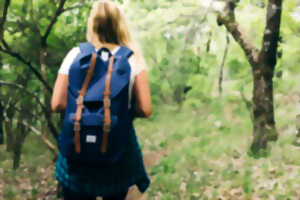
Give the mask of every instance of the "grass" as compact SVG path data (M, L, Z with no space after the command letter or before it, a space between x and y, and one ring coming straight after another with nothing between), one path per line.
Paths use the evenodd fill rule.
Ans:
M293 109L294 103L283 103L287 99L283 95L276 100L278 105L276 111L277 127L280 133L279 141L269 143L269 154L262 158L256 159L247 155L252 138L252 124L249 117L249 112L239 99L219 99L211 100L209 104L199 103L196 108L185 104L179 112L177 106L167 105L155 106L153 116L148 120L137 119L135 123L138 137L144 153L151 151L162 152L165 156L155 165L150 168L149 173L152 178L152 184L147 194L149 199L169 200L188 200L201 199L214 200L275 199L297 199L300 195L300 169L300 148L292 145L295 136L293 132L295 113ZM4 170L0 177L0 185L4 183L4 188L0 194L0 199L24 199L24 193L27 199L35 199L50 192L49 190L55 191L54 168L51 154L35 135L29 135L23 147L23 154L20 169L12 171L11 155L4 151L4 146L0 147L0 168ZM51 199L55 199L53 193Z
M27 137L22 150L22 154L20 166L16 171L12 169L13 164L12 161L12 154L5 151L5 146L0 146L0 168L3 169L3 174L0 174L0 178L3 182L0 181L0 187L2 186L4 190L0 190L0 199L16 200L23 199L34 200L38 198L38 194L39 192L47 190L50 186L55 188L54 173L54 168L52 160L53 159L51 154L45 146L43 145L38 137L32 134Z
M177 108L170 106L160 107L154 118L149 121L136 120L138 137L142 144L144 150L164 151L167 155L158 164L151 168L152 184L148 195L150 199L266 199L297 199L300 195L300 182L298 178L300 174L300 148L292 145L295 134L285 134L285 130L293 126L295 116L292 108L293 104L287 104L276 109L280 113L285 117L276 116L281 121L276 125L280 133L279 141L268 144L269 153L263 158L256 159L247 155L252 138L252 126L249 113L241 102L226 103L215 100L209 105L205 105L196 109L185 106L182 112L178 112ZM229 111L226 107L230 107Z

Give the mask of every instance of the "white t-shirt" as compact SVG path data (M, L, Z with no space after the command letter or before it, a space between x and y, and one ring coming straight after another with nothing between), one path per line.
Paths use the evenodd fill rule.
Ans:
M146 67L144 66L138 66L134 55L135 54L131 55L128 61L130 65L131 69L130 79L129 88L129 108L131 107L131 103L130 105L131 99L133 86L134 84L135 76L142 72L142 71L146 69ZM60 74L68 75L71 65L76 57L80 52L80 48L79 47L75 47L69 51L67 55L64 59L62 63L58 72ZM101 54L103 60L107 60L108 58L108 53L106 52L102 52L102 56ZM120 47L119 46L110 52L114 55L116 54Z

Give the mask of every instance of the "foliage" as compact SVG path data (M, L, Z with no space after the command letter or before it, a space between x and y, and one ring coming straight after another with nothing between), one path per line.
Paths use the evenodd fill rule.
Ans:
M280 50L274 78L276 123L282 135L277 145L272 143L272 153L265 158L257 160L247 157L248 140L251 140L251 116L245 103L251 99L252 89L252 71L241 49L235 42L231 42L224 70L222 98L218 96L218 85L219 68L226 43L225 30L216 24L216 17L213 8L203 1L193 0L178 1L174 0L132 1L120 1L125 10L135 37L139 41L149 68L148 74L151 87L154 112L149 121L136 120L139 137L144 151L162 152L166 156L156 165L149 170L154 182L148 194L150 199L216 199L222 196L226 199L250 199L258 196L263 199L281 199L299 195L297 188L298 181L286 173L290 170L294 177L299 176L299 160L297 156L298 149L290 145L295 134L294 119L297 113L295 107L299 94L299 39L300 24L293 15L300 0L284 0L281 34ZM35 134L27 128L24 132L19 124L22 120L30 124L42 132L47 122L43 108L38 101L45 105L44 86L29 68L28 62L41 74L40 54L42 46L41 37L46 31L59 5L60 0L13 0L10 5L4 33L5 40L11 49L27 61L25 63L15 57L0 51L0 77L2 81L20 85L24 88L5 85L0 86L0 100L4 108L3 117L12 129L11 133L16 138L24 133L24 145L18 146L23 152L19 171L12 172L11 153L4 152L6 146L0 146L0 186L4 184L1 180L7 180L5 194L0 192L0 198L11 199L17 198L22 192L17 186L18 177L24 180L28 174L32 188L23 189L34 199L40 196L39 178L43 170L36 173L36 166L43 168L51 165L53 171L52 156L41 141L41 136ZM92 1L82 1L68 0L64 7L70 9L63 12L54 25L46 41L47 47L46 63L47 69L47 82L52 88L59 68L64 57L71 48L85 41L86 23ZM257 47L261 46L266 10L266 0L248 0L239 2L237 9L237 18L243 30L251 30L247 33ZM49 177L43 177L45 181L49 182L53 191L55 187L54 175L48 172ZM54 115L50 118L59 131L59 115ZM55 145L55 138L47 136ZM0 10L3 10L3 1L0 2ZM4 129L7 136L9 131Z

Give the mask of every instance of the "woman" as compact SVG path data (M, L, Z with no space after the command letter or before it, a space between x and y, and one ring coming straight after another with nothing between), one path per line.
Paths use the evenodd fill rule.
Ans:
M56 166L56 177L58 181L63 187L64 200L95 200L97 196L102 196L104 200L121 200L126 198L129 187L136 184L141 192L145 192L149 185L150 181L144 167L140 148L133 127L132 127L130 139L124 159L116 166L99 168L96 169L84 167L74 169L68 165L66 158L59 154ZM134 47L127 24L126 25L125 17L117 3L106 0L101 0L94 3L88 21L87 40L94 46L96 50L105 47L110 50L112 54L116 53L120 46L125 46L133 50L134 54L129 59L131 70L129 89L129 100L133 95L136 101L135 105L129 105L129 107L134 106L137 117L149 117L152 112L152 107L149 87L147 79L145 63L141 53ZM67 100L68 76L69 69L73 61L80 51L79 47L74 47L66 56L59 70L53 93L51 105L53 111L60 112L65 109ZM106 59L107 55L101 54L102 58Z

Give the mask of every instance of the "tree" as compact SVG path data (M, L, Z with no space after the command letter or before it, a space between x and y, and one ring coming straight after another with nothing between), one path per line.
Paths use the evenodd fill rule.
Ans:
M0 41L2 40L4 33L4 24L6 20L8 7L10 3L11 2L7 0L4 5L2 5L0 5L1 6L0 9L3 6L3 11L2 15L0 19ZM3 127L4 119L3 114L4 112L3 108L2 101L0 101L0 114L1 112L0 121L0 144L3 144L4 142L4 134ZM0 54L0 69L2 69L2 65L3 65L2 61L2 57ZM0 92L1 90L1 85L0 87Z
M2 103L4 101L0 100L0 145L4 143L4 129L3 131L4 117L3 115L4 111L4 107ZM2 68L2 59L0 54L0 71ZM1 85L0 87L0 95L1 93Z
M78 33L74 30L74 38L67 41L71 43L68 46L61 38L66 37L56 30L61 30L62 23L65 26L67 16L64 16L64 22L59 24L57 29L58 18L68 12L73 12L81 8L78 16L81 20L85 18L90 4L83 3L83 1L62 0L56 1L35 1L31 0L19 1L15 1L5 0L0 6L1 10L0 27L0 41L1 71L1 77L8 75L5 79L0 81L1 101L1 109L2 115L0 119L0 125L5 124L5 131L8 151L14 151L14 168L18 168L23 140L24 141L27 133L32 132L42 136L41 139L57 156L57 147L46 137L49 137L47 133L51 133L54 138L57 139L58 133L57 127L58 121L58 116L53 114L50 108L50 101L53 83L57 72L57 68L68 48L77 39L79 43L83 37L78 36L83 35L82 31ZM13 91L14 97L10 96ZM6 69L2 68L2 65L6 67ZM0 140L2 135L0 131Z
M227 0L224 12L219 12L218 17L218 25L225 25L226 28L243 50L252 69L252 73L254 81L253 94L253 141L251 147L251 152L256 153L263 149L266 149L268 141L276 141L278 137L274 117L273 92L273 80L274 72L277 60L277 55L278 43L280 40L280 30L282 6L282 0L269 0L268 2L266 18L266 24L261 49L256 48L248 38L245 32L240 27L235 16L235 8L238 1L234 0Z
M151 69L149 72L149 79L151 87L153 103L157 102L171 104L173 103L180 108L184 105L186 98L193 89L190 84L190 80L194 75L205 76L203 68L202 62L206 56L200 56L201 52L201 44L200 40L204 40L202 36L206 34L205 30L207 26L207 19L210 10L200 5L199 1L187 0L183 3L182 1L154 1L135 3L130 3L139 9L133 9L133 20L131 20L138 28L138 35L142 44L143 50L146 56L147 63ZM209 52L210 44L205 40L205 43L208 43L207 48Z

